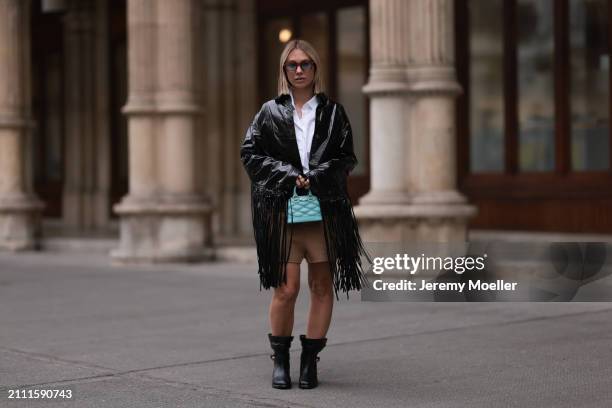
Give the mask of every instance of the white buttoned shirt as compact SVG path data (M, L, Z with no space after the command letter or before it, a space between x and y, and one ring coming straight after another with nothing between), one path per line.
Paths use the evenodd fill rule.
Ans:
M312 143L315 128L316 110L318 103L317 96L315 95L302 106L302 118L299 117L295 105L293 95L291 94L291 101L294 109L293 116L296 138L302 166L305 174L309 169L310 150Z

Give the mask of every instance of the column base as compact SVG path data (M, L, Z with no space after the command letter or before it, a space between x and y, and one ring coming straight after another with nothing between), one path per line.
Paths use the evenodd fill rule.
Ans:
M212 206L202 201L188 200L188 202L156 202L152 200L144 202L127 198L113 208L120 216L120 235L119 248L112 251L110 255L113 263L153 263L176 262L196 262L214 259L214 252L212 240L211 223Z
M361 206L365 205L366 206L391 205L405 205L409 204L412 200L411 195L405 192L401 191L370 191L359 199L359 205Z
M35 197L26 195L11 197L4 197L0 198L0 250L16 251L36 249L39 249L41 233L41 215L45 205Z
M393 257L397 254L408 253L425 253L429 256L461 256L466 255L461 251L467 240L467 227L468 219L476 213L476 207L465 204L423 205L416 204L407 205L360 205L353 208L358 221L361 238L372 257ZM426 279L436 279L443 271L433 268L419 271L418 277ZM396 278L403 279L413 275L407 275L406 271L392 269L384 273L385 278Z
M408 204L410 205L359 205L354 207L354 211L359 223L360 233L364 242L390 242L403 243L426 242L465 242L467 238L467 227L468 219L476 214L476 207L468 204L454 204L430 205Z

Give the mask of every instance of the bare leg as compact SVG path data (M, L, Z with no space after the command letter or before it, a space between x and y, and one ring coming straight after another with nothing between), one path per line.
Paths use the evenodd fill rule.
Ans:
M321 262L309 264L309 270L308 279L310 290L310 307L308 320L306 338L316 338L316 339L325 337L330 325L331 321L333 305L333 289L331 276L329 262Z
M271 329L272 336L289 336L292 334L294 321L294 313L295 303L299 292L300 284L300 265L296 263L288 263L286 272L287 276L287 283L275 288L269 308L269 314Z

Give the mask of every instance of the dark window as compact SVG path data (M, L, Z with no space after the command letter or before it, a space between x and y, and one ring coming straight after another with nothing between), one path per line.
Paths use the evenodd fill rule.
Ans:
M612 232L612 217L608 216L612 198L612 186L610 128L610 89L609 48L611 7L608 0L493 0L489 1L461 0L456 3L457 72L465 92L458 99L458 170L460 187L481 210L471 227L582 232Z

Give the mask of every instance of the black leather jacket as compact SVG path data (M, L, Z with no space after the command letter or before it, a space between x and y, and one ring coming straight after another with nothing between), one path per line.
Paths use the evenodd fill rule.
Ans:
M285 243L287 222L286 217L287 201L292 194L298 175L303 173L295 132L291 99L287 93L265 103L255 117L247 132L240 151L241 160L252 182L252 205L253 225L258 255L260 285L267 289L278 286L281 281L286 282L284 271L290 246ZM304 174L310 179L311 192L319 198L336 298L339 288L348 294L351 289L359 290L367 281L362 269L361 256L369 257L362 244L346 185L347 176L357 163L354 152L351 127L344 108L321 93L316 95L319 103L316 110L315 128L310 152L309 171Z

